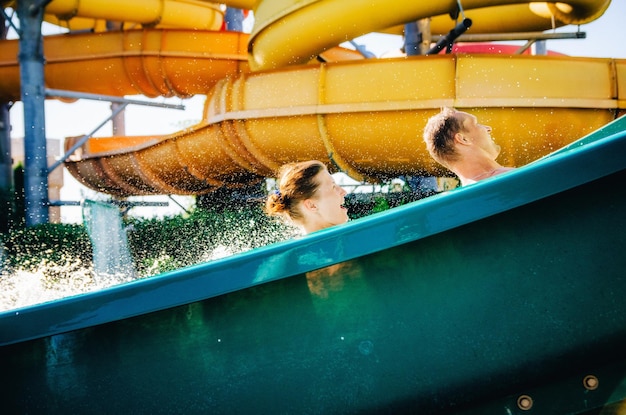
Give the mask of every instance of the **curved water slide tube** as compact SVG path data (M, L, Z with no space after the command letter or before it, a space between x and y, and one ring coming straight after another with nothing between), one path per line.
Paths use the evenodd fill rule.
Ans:
M232 5L255 10L256 25L249 40L243 35L228 33L149 30L85 35L102 40L103 56L89 47L94 56L59 70L63 77L45 76L49 87L110 94L178 95L207 94L203 121L188 129L166 136L91 138L65 165L86 186L118 197L154 194L202 194L223 186L240 186L274 174L279 165L292 160L318 158L360 180L376 180L406 174L445 174L429 159L419 136L426 119L445 104L472 111L493 128L496 139L503 146L502 163L519 166L548 153L609 122L626 109L626 62L622 60L541 56L450 55L298 65L327 52L333 61L333 46L358 35L422 17L433 16L433 33L449 31L455 22L442 15L454 10L456 2L441 1L412 11L403 1L369 2L366 11L339 1L264 2L241 2ZM503 9L514 15L518 30L544 30L556 25L590 21L601 15L610 2L597 0L573 1L568 5L534 4L485 0L464 3L466 16L482 24L482 32L502 31ZM45 40L47 74L55 66L48 55L49 38ZM69 52L63 59L72 60L79 49L60 47ZM118 74L108 79L111 66L117 68ZM148 80L133 80L137 74L146 75ZM126 44L121 37L139 36ZM136 91L115 90L120 84ZM76 140L67 139L65 148L70 148ZM226 69L206 69L217 63ZM62 80L76 85L52 85ZM204 36L219 36L214 43ZM76 35L63 35L63 43ZM334 25L331 32L319 26ZM250 73L246 60L256 71ZM292 28L287 36L284 27Z
M132 27L138 25L145 27L176 28L183 28L199 30L216 30L220 28L224 19L223 11L218 4L199 0L52 0L46 7L44 19L51 23L74 30L94 29L99 30L106 30L106 21L115 22L124 22Z
M432 18L431 28L432 34L447 34L452 27L449 15L458 11L458 0L417 1L409 2L402 0L369 0L366 7L359 7L359 2L347 2L343 0L262 0L255 9L255 26L252 32L249 49L251 65L255 70L277 68L290 64L302 63L321 51L364 34L424 18ZM517 0L462 0L463 16L472 19L472 33L510 32L547 30L557 26L588 23L600 17L608 7L612 0L574 0L561 3L532 2Z
M237 32L201 31L185 29L148 29L144 30L120 31L44 36L44 51L46 62L44 69L44 77L47 88L117 96L140 94L149 97L187 97L206 92L224 77L248 71L246 52L248 36ZM0 97L6 100L20 100L19 64L17 58L19 47L18 40L0 41Z

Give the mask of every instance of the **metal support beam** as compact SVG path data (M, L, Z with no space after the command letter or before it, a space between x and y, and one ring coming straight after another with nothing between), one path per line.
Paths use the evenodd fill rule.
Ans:
M0 220L0 232L4 233L9 230L9 225L12 216L6 213L13 211L12 195L13 187L12 161L11 150L11 140L10 136L11 128L9 111L11 103L7 102L0 102L0 209L5 213ZM8 24L12 25L11 18L5 14L3 7L0 16L0 41L5 40L8 30Z
M426 18L416 21L417 29L420 34L420 38L419 51L421 55L427 54L429 49L432 42L432 36L430 26L431 18Z
M424 55L428 53L432 40L432 36L430 28L430 18L425 18L417 21L406 23L404 27L404 34L405 40L404 49L407 56Z
M88 134L86 134L79 140L58 160L52 165L47 169L49 174L66 161L73 152L80 147L90 138L101 128L108 122L124 110L127 104L123 104L117 107L109 116L92 131Z
M7 196L13 187L11 144L10 133L11 129L9 112L10 102L0 102L0 191ZM10 23L10 17L5 15L3 8L0 17L0 41L5 40L8 29L7 23ZM1 209L5 212L8 210L3 205Z
M185 109L183 105L170 104L146 102L147 101L134 100L117 97L75 92L50 89L46 89L46 95L49 97L59 97L70 98L89 99L101 101L110 101L113 103L118 104L109 116L92 131L82 137L56 162L47 169L49 173L53 171L67 160L72 153L81 146L108 122L112 120L122 112L128 104L142 105L178 109Z
M0 8L0 12L2 17L6 22L18 35L20 34L20 30L15 25L12 19L12 16L7 15L4 8ZM7 27L3 27L4 33L2 39L5 39L6 31Z
M185 212L188 214L190 213L183 205L176 200L174 199L172 195L168 195L168 198L174 202L177 205Z
M48 179L45 120L45 97L43 44L41 29L44 9L40 3L32 0L19 0L17 4L17 12L20 24L19 54L21 91L21 99L24 109L24 121L25 189L26 226L32 226L49 222L48 199Z
M535 55L547 55L548 51L547 47L546 42L545 40L537 40L535 43Z
M419 32L418 25L416 21L405 23L404 28L404 49L407 56L412 56L421 55L420 51L419 46L421 42L421 33Z
M225 18L226 30L231 31L243 32L243 21L244 19L243 10L230 7L226 7Z
M0 220L0 232L4 233L9 230L12 215L8 214L14 210L13 197L13 174L12 167L11 146L10 129L9 104L5 102L0 102L0 208L3 214Z
M463 34L456 39L457 42L479 42L500 41L543 40L566 39L582 39L586 38L586 32L580 32L554 33L532 32L522 32L518 33L505 33L483 34ZM437 41L445 37L444 36L438 35L433 35L433 40Z
M350 40L350 44L355 47L356 51L358 51L364 58L369 59L376 58L376 55L372 52L368 51L366 47L362 45L359 44L353 40Z
M9 191L13 188L12 171L12 164L11 147L10 130L11 130L8 104L4 102L0 102L0 191Z
M121 97L105 95L85 93L81 92L52 89L46 89L45 94L47 97L54 98L85 99L99 101L108 101L114 103L139 105L173 109L184 110L186 106L179 104L173 104L161 103L139 100L128 99Z

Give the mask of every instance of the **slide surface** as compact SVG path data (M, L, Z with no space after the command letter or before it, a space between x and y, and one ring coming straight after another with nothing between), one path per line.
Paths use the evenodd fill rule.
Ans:
M99 413L408 413L450 414L450 408L474 409L474 414L517 413L521 394L534 403L533 414L583 413L626 398L626 322L624 237L626 193L620 188L626 179L626 117L620 117L611 128L603 128L572 146L520 169L474 184L291 240L90 293L0 313L0 374L2 407L9 413L86 413L98 408ZM600 385L582 383L591 375Z

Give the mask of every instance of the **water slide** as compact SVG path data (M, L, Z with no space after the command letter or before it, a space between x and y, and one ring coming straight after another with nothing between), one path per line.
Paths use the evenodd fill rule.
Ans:
M0 398L6 413L302 413L561 414L621 413L626 405L626 301L625 255L626 194L620 187L626 179L626 116L609 121L625 110L624 61L588 58L455 55L400 59L307 64L249 71L219 79L207 100L204 120L196 127L165 137L92 139L71 164L85 167L84 180L102 180L102 190L184 185L178 168L197 178L204 172L218 186L221 182L244 183L246 173L256 178L279 160L316 153L353 168L352 175L390 175L402 166L428 170L426 158L417 159L420 123L442 103L474 110L503 130L500 142L509 140L507 157L525 161L523 152L544 153L597 124L602 127L539 160L509 173L298 238L93 292L0 313ZM184 52L163 54L145 53L147 73L166 73L169 59L182 59ZM142 31L167 46L171 29ZM105 67L111 71L125 60L111 53ZM141 53L130 53L132 63L144 59ZM152 174L149 161L161 167ZM174 80L163 82L176 92ZM189 160L199 160L192 171Z
M626 117L621 117L570 146L512 172L295 239L105 289L0 313L0 398L4 413L261 414L432 414L444 415L526 414L623 414L626 406L626 283L625 266L626 192L621 188L626 178Z
M43 40L46 57L45 79L49 88L113 95L180 96L207 94L203 118L197 125L166 136L92 138L64 164L76 178L90 188L119 197L156 194L203 194L223 186L239 187L272 175L286 161L317 158L358 180L376 181L401 175L445 175L432 161L421 144L420 131L427 118L445 104L473 112L490 125L503 148L502 163L522 166L605 125L626 110L626 64L625 60L542 56L460 54L365 60L335 45L371 31L392 30L402 23L432 16L432 34L446 34L456 23L448 15L456 9L456 1L423 2L407 5L402 0L369 2L366 9L340 1L233 1L226 4L254 11L255 25L250 35L209 30L178 16L159 19L159 12L179 10L175 1L164 3L172 6L155 10L157 2L147 0L132 15L110 15L110 5L93 0L72 1L71 15L89 19L132 20L144 25L144 29L49 36ZM601 17L610 0L572 0L567 3L534 3L500 0L463 1L465 17L473 19L472 33L487 33L546 30L568 24L582 24ZM19 98L19 73L16 60L17 45L5 40L0 46L0 98ZM55 18L73 27L68 4L55 0L48 7L51 22ZM205 2L184 2L216 13L211 30L221 23L218 7ZM77 139L68 138L65 146L70 149Z

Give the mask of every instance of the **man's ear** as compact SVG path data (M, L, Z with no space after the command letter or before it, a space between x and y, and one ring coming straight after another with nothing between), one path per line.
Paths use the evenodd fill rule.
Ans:
M470 141L468 137L463 134L459 132L454 135L455 142L457 142L460 144L466 145L470 144Z

